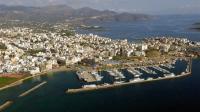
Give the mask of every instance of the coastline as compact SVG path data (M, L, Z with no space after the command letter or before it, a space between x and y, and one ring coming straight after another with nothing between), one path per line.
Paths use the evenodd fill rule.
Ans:
M41 72L34 75L29 76L16 81L10 84L6 85L2 87L0 87L0 91L2 91L9 88L23 84L23 82L34 77L45 75L47 75L49 73L63 72L66 71L64 72L70 71L74 71L78 69L76 67L72 68L72 67L61 66L61 67L54 69L46 71ZM190 62L191 61L194 59L190 58ZM191 75L191 72L190 73Z
M2 91L9 88L19 85L20 85L25 81L34 77L45 75L49 74L47 73L53 73L60 72L64 71L62 72L67 71L71 71L76 70L72 68L68 68L63 66L61 67L59 67L59 68L46 71L41 72L37 74L26 77L16 81L10 84L4 86L0 88L0 91Z

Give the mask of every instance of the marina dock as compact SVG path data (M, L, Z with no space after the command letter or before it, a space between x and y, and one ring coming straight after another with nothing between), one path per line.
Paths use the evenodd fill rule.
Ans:
M82 72L77 72L77 77L78 75L79 80L83 80L87 82L93 82L98 81L94 78L96 77L93 77L89 71L84 71Z
M8 101L4 103L5 104L0 105L0 112L1 112L10 106L13 102L12 101Z
M19 95L19 97L23 97L34 91L42 86L48 82L45 81L41 83L34 87L23 93Z

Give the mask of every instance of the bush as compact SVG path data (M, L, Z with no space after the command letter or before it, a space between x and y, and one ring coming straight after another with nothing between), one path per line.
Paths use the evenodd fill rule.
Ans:
M157 50L147 50L146 52L146 56L149 57L158 57L162 54Z
M1 43L0 44L0 50L6 50L7 48L5 44Z

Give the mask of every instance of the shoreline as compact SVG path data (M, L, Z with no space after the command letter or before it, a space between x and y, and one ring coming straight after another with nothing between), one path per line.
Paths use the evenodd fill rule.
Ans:
M50 73L63 72L74 71L78 69L76 68L69 68L65 66L62 66L56 69L53 69L48 71L44 71L36 74L34 75L28 76L19 80L16 81L10 84L6 85L2 87L0 87L0 91L2 91L9 88L20 85L25 81L34 77L45 75L49 74ZM190 61L194 60L190 58Z
M26 77L16 81L12 83L7 85L0 88L0 91L2 91L9 88L20 85L25 81L34 77L45 75L49 73L51 73L62 72L67 71L65 72L70 71L76 70L75 69L63 67L60 67L60 68L47 71L44 71L40 73Z

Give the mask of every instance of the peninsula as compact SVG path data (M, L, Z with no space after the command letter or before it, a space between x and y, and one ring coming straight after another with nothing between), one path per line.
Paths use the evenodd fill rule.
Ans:
M156 37L143 39L142 41L136 43L134 42L130 42L126 39L122 40L114 40L110 38L97 36L92 34L78 34L71 30L69 26L64 24L55 24L55 25L48 27L50 29L40 29L40 27L2 27L0 31L0 86L4 89L19 84L25 79L51 72L62 70L71 70L80 71L80 68L87 70L85 73L88 74L94 67L100 71L110 69L117 68L121 68L129 66L136 67L142 65L149 65L158 64L162 62L170 62L175 59L179 58L192 57L198 57L200 52L192 50L195 48L199 48L200 44L199 42L191 41L185 38L163 37ZM42 27L48 28L44 24ZM91 76L88 80L93 79ZM21 81L16 83L19 79ZM11 83L16 82L13 84Z

